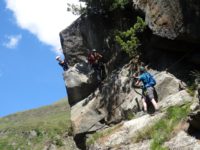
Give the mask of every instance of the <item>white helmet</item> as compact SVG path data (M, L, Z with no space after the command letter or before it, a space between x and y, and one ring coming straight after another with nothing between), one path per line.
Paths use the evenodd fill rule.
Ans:
M59 60L60 58L60 56L56 56L56 60Z
M91 50L94 52L96 52L96 49Z

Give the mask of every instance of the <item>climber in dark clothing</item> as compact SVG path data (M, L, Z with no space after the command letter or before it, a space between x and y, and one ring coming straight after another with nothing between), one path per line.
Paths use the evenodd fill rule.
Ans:
M56 60L60 63L57 63L62 67L64 71L67 71L69 69L68 64L66 60L66 59L63 61L60 56L56 56Z
M98 81L101 81L102 79L102 72L101 74L102 68L102 64L100 63L100 59L101 60L103 56L100 54L94 49L89 53L87 58L89 63L96 73L97 73L97 77Z

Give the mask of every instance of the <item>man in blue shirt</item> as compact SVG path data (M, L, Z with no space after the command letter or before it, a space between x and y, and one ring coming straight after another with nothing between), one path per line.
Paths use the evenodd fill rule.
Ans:
M140 67L140 75L139 77L135 77L138 79L135 85L138 86L140 83L141 81L143 84L143 90L142 99L144 110L144 112L147 112L147 100L150 100L152 103L155 109L156 112L158 109L158 105L156 101L155 102L154 93L154 86L156 83L155 79L153 78L151 74L146 71L144 67Z

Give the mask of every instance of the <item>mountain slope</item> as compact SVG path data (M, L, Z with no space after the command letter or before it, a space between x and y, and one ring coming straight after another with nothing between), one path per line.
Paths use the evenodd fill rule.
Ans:
M70 132L70 110L66 99L62 99L62 100L54 104L36 109L31 110L10 115L0 119L0 150L25 149L31 149L35 150L44 149L50 149L54 147L58 149L75 149L72 140L68 135Z

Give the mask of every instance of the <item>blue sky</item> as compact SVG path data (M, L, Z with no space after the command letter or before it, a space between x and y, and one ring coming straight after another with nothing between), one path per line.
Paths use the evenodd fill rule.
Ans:
M31 109L50 104L66 96L66 92L64 82L62 76L62 70L58 65L54 57L59 53L60 46L58 33L70 24L77 16L73 17L71 13L66 16L66 6L58 2L58 9L56 6L58 0L52 0L52 7L46 9L46 13L42 13L42 7L47 7L47 0L1 0L0 3L0 54L0 117L16 112ZM53 6L55 10L63 10L59 12L50 14ZM34 4L37 5L37 3L41 5L41 10L38 8L34 8ZM29 1L30 5L25 2ZM66 23L65 18L68 18ZM63 0L63 3L67 1ZM56 18L60 18L57 21Z

